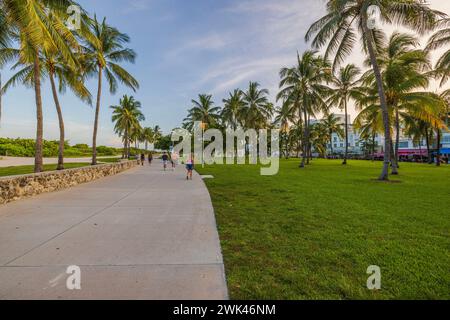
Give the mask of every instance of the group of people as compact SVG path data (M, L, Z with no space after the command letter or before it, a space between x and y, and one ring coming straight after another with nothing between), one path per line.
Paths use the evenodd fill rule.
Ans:
M175 170L176 166L177 166L179 161L179 157L178 153L174 152L169 153L165 152L164 151L161 157L164 171L166 171L169 163L170 162L172 170L172 171ZM194 167L194 155L190 154L187 159L185 163L187 172L186 175L186 180L192 180L192 175ZM144 165L146 157L144 153L140 153L140 162L142 166ZM151 165L153 160L153 154L149 153L147 159L148 157L148 161L149 165Z

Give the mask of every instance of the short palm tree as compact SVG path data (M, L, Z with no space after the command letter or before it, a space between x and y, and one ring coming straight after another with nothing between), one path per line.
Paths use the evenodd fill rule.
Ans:
M331 95L328 101L330 107L335 106L344 111L344 115L345 117L344 121L345 141L345 150L343 164L346 165L348 156L348 102L353 98L358 97L361 93L359 89L360 83L359 76L361 72L359 68L352 64L350 64L340 69L337 75L333 76L332 81L334 87Z
M219 115L220 107L214 106L214 102L212 99L212 95L203 94L199 94L198 100L191 100L193 106L188 112L188 117L184 120L186 125L189 130L192 130L195 122L201 122L204 128L209 127L213 127L218 124L220 117Z
M327 14L312 24L305 37L306 41L312 40L313 48L320 48L328 44L324 57L334 56L334 68L344 62L357 42L359 33L362 40L361 44L364 50L368 54L376 81L383 118L385 141L385 150L384 165L379 180L388 180L388 172L390 161L391 137L389 112L380 69L377 59L378 48L382 45L382 31L376 25L373 29L369 22L369 7L376 4L381 12L380 22L386 22L410 28L422 35L435 27L437 21L446 14L431 9L425 1L419 0L327 0Z
M223 99L224 106L220 114L223 121L227 125L236 130L238 126L241 126L241 121L240 117L242 116L242 112L244 105L242 91L239 89L235 89L234 91L229 93L229 97L227 99Z
M142 140L145 144L145 150L149 151L148 150L148 144L150 143L154 143L155 135L153 129L150 127L144 127L142 133Z
M130 141L134 141L132 135L136 128L140 128L140 121L145 121L145 117L141 111L141 106L140 102L135 100L134 97L125 95L120 100L119 105L110 107L113 111L112 120L116 126L114 128L116 133L122 137L124 145L124 156L129 159L130 153Z
M332 139L333 133L336 133L339 137L343 137L345 134L339 119L334 114L330 113L329 113L325 115L325 116L321 121L325 127L326 127L329 133L329 137L330 149L332 155L333 153L333 143Z
M130 41L129 36L108 25L105 18L100 23L95 16L93 22L91 31L93 36L84 38L85 46L84 45L83 67L86 73L91 76L97 76L98 80L96 104L92 146L93 150L92 161L92 165L97 164L97 150L96 152L98 126L102 89L102 80L104 75L109 85L109 91L114 94L118 88L118 80L135 91L139 86L138 81L127 71L118 64L124 61L134 63L136 56L134 51L123 46Z
M242 114L243 124L245 128L250 129L256 129L267 128L273 114L273 105L269 103L268 96L270 92L266 89L259 89L260 85L256 82L250 82L247 90L242 92L242 102L243 100Z
M275 111L275 115L274 124L280 128L281 138L281 142L283 143L285 156L287 159L289 156L289 137L290 127L292 123L296 122L296 117L297 113L295 109L288 101L284 101L281 107L277 108Z

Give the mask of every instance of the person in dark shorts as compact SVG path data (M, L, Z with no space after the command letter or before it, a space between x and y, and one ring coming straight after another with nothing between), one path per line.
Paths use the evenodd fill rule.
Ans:
M140 158L142 167L143 165L144 167L145 158L145 154L143 153L141 153Z
M187 173L186 180L192 180L192 174L194 167L194 156L192 153L188 158L186 162L186 167Z
M169 157L165 151L162 156L163 165L164 171L166 171L168 160L169 162Z

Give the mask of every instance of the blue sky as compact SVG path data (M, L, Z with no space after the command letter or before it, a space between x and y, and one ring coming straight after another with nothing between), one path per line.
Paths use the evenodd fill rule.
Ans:
M276 94L279 68L294 64L297 50L301 52L308 48L303 39L306 30L312 22L324 14L324 0L118 0L79 0L85 9L99 17L107 16L107 22L131 36L130 46L138 53L136 64L126 66L140 82L140 90L135 93L121 86L114 97L104 90L100 120L99 143L107 145L120 145L120 140L114 135L109 106L117 103L122 94L132 94L142 102L144 113L147 117L146 126L160 125L165 132L179 125L191 105L190 101L200 93L213 93L215 103L220 105L228 92L238 87L244 88L250 80L257 81L264 87L269 89L272 97ZM35 111L33 91L19 86L9 91L3 98L3 117L0 130L0 136L33 138L35 134ZM90 143L94 116L93 108L84 104L67 92L61 99L66 123L67 137L71 143ZM58 126L56 112L47 83L44 89L45 139L58 139ZM433 7L450 13L450 4L444 1L432 0ZM87 85L95 97L96 91L96 82L91 80ZM2 70L3 82L11 76L10 70ZM360 61L360 55L357 48L351 60Z

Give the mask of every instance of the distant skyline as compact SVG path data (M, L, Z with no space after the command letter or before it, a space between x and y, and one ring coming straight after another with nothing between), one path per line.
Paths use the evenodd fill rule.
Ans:
M221 1L199 0L79 0L80 5L99 18L107 17L107 22L131 37L130 47L138 53L136 64L126 66L140 83L140 89L135 93L121 85L115 95L110 95L105 84L102 99L98 145L121 146L120 139L114 134L109 105L116 105L123 94L132 95L141 102L146 119L144 126L160 125L165 133L180 125L191 105L191 99L195 99L199 93L213 94L213 99L219 107L230 91L238 87L245 89L249 81L256 81L269 90L273 102L278 89L280 67L295 65L296 51L303 52L310 47L304 41L304 36L311 23L324 15L326 0L239 0ZM35 110L33 90L18 85L3 96L3 111L0 130L0 137L35 138ZM70 143L91 143L94 109L80 101L68 91L61 98L67 132L66 136ZM57 117L47 80L43 89L44 115L44 139L57 140L59 135ZM430 0L431 7L450 14L450 1ZM361 63L362 55L358 47L348 62ZM1 71L3 84L13 74L8 66ZM96 81L91 79L87 84L94 98L96 94Z

